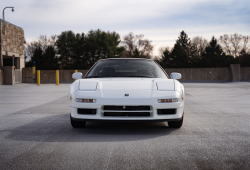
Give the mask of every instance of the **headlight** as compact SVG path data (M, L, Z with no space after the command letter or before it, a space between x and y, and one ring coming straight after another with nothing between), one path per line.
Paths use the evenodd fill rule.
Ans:
M158 103L171 103L178 102L178 99L176 98L172 98L174 99L158 99Z
M96 99L88 99L76 98L76 100L74 101L78 102L91 103L95 103L96 101Z

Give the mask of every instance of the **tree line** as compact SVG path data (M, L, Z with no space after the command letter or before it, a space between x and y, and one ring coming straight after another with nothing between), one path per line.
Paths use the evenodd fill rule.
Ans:
M188 36L184 31L182 31L175 44L171 50L169 47L163 48L160 51L160 57L156 59L161 66L165 68L187 68L210 67L228 67L232 64L241 64L242 67L250 67L250 36L243 36L237 33L229 35L226 34L217 39L213 36L209 42L203 38L198 36L191 39Z
M103 31L99 29L97 30L90 30L87 34L81 33L75 33L72 31L65 31L58 35L54 35L50 37L45 36L41 36L36 40L28 43L25 49L26 55L26 67L32 67L34 62L37 69L44 70L67 69L88 69L96 62L101 59L110 58L149 58L153 59L165 68L179 68L202 67L227 67L231 64L240 64L243 66L250 67L250 44L249 36L244 36L237 34L228 35L226 34L217 39L214 36L209 42L205 39L198 36L191 39L188 36L184 31L181 32L173 48L166 47L160 49L160 56L153 56L153 51L154 47L149 39L145 38L143 34L135 35L131 32L121 38L119 34L115 32Z

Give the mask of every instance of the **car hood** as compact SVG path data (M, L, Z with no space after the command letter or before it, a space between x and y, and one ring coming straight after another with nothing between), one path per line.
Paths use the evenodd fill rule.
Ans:
M154 89L156 91L174 91L175 87L174 82L172 79L148 78L103 78L101 79L84 79L80 80L79 89L79 91L85 91L87 95L91 93L87 93L90 91L94 92L95 91L100 93L103 98L123 98L126 93L129 97L130 98L148 98L152 97Z
M148 78L105 78L101 79L84 79L80 80L79 89L80 91L84 91L103 90L153 90L166 91L170 91L174 90L174 82L172 79Z

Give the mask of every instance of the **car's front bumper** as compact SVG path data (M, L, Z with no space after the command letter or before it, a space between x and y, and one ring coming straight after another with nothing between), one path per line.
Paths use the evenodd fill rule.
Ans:
M129 117L123 116L125 117L119 116L104 116L104 112L106 111L101 108L103 107L91 107L91 109L96 109L96 114L93 115L81 114L78 113L78 108L70 107L71 113L71 118L74 120L93 121L172 121L179 120L182 118L184 110L184 107L177 107L179 108L173 107L164 107L158 108L151 106L152 109L148 111L144 111L146 112L150 112L150 116L146 117ZM174 114L164 115L160 115L157 113L157 109L165 109L167 108L176 109L176 113Z
M99 94L87 92L77 92L70 103L70 110L72 119L78 120L91 121L170 121L179 120L182 118L184 110L184 102L182 97L180 93L176 91L168 91L164 92L152 91L146 91L145 89L144 94L153 93L148 96L144 96L139 98L131 96L127 97L119 97L115 98L115 96L107 97L103 97ZM136 110L130 111L132 110L122 110L118 111L114 110L104 110L104 106L150 106L150 110L139 110L141 111ZM148 112L151 114L148 116L105 116L104 113L107 112ZM87 103L75 102L75 98L83 98L82 95L86 98L92 98L96 99L96 103ZM168 114L162 115L158 114L157 109L176 109L175 114ZM77 109L96 109L96 114L90 114L92 115L84 114L79 114ZM178 98L178 102L172 103L158 103L158 99L163 99L166 98Z

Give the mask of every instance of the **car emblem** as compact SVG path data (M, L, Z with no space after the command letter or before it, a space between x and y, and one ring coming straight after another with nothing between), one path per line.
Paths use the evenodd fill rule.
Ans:
M123 106L123 109L126 109L126 106Z
M125 96L129 96L129 94L125 94Z

